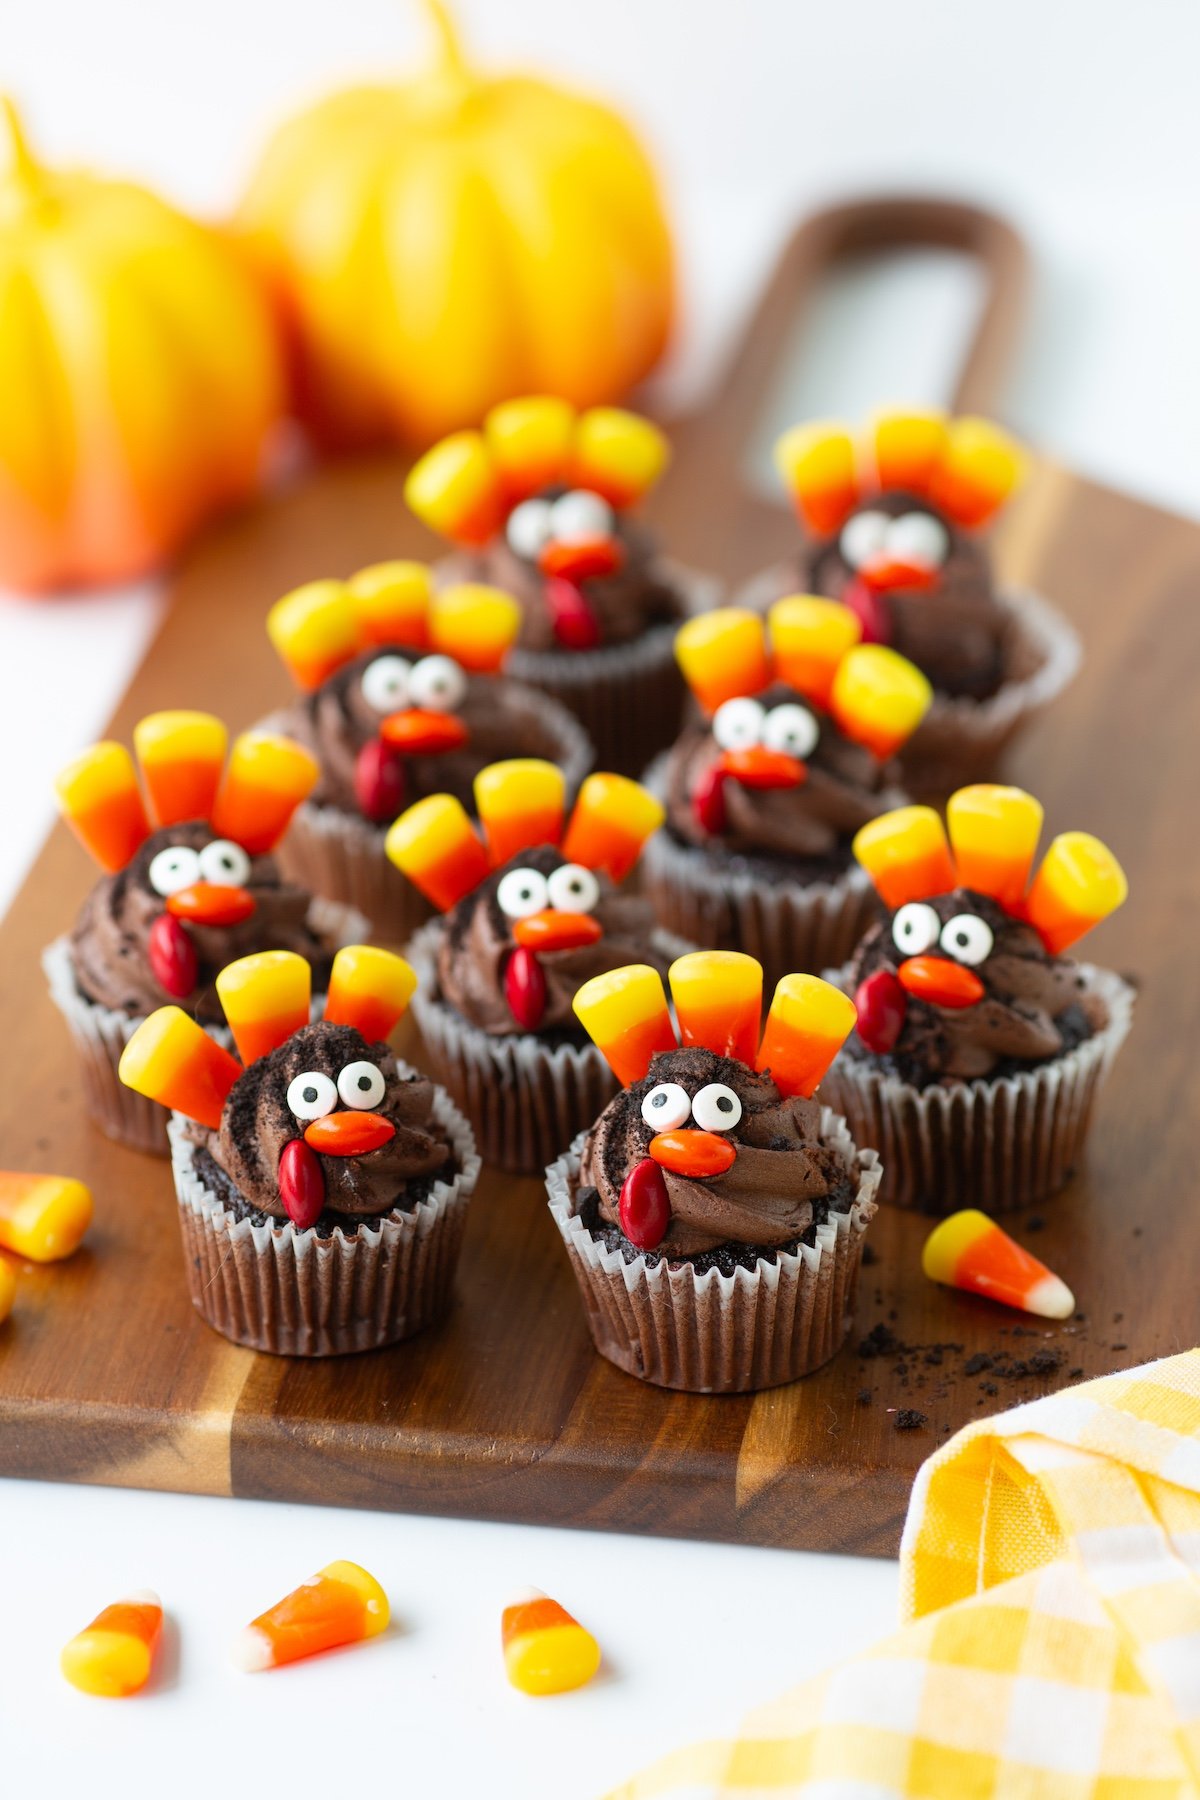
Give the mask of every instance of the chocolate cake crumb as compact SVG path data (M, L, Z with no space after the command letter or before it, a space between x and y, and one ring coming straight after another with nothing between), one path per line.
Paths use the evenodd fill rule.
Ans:
M878 1260L878 1255L873 1245L869 1241L864 1243L861 1255L861 1264L865 1267L874 1266Z
M967 1361L964 1366L963 1373L967 1376L972 1376L992 1369L993 1358L985 1353L975 1353Z
M928 1422L927 1415L915 1409L905 1407L897 1412L894 1419L895 1430L902 1431L918 1430L927 1426Z
M1034 1214L1027 1219L1025 1227L1027 1231L1033 1232L1042 1231L1045 1227L1045 1220L1040 1214Z
M872 1402L872 1391L867 1388L863 1388L858 1391L856 1401L859 1406L869 1406Z
M1084 1371L1082 1367L1077 1367L1069 1370L1069 1379L1074 1380L1081 1379L1084 1375Z

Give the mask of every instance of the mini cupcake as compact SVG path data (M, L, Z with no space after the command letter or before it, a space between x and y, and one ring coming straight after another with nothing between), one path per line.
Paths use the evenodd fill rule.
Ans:
M766 619L744 608L721 609L688 622L677 635L676 654L706 720L688 726L672 750L648 773L647 782L665 803L668 827L647 847L646 882L662 924L696 944L742 950L758 959L772 984L792 970L814 970L845 958L876 910L869 882L853 863L851 840L864 823L902 799L886 762L918 725L931 698L928 681L890 648L860 645L860 624L848 608L827 600L797 595L775 603Z
M698 952L673 963L669 980L682 1043L678 1047L660 976L650 967L631 967L591 980L576 996L576 1010L623 1087L596 1121L546 1173L550 1207L567 1249L597 1350L631 1375L670 1388L717 1393L745 1392L788 1382L817 1368L837 1352L851 1328L864 1235L877 1206L878 1158L857 1148L839 1117L811 1097L854 1021L854 1008L841 992L811 975L789 975L778 986L760 1043L763 970L753 959L736 953Z
M668 458L667 440L652 424L627 412L601 407L579 414L563 400L540 397L507 402L489 412L481 431L460 431L435 446L412 469L405 490L410 507L426 524L463 550L447 567L512 591L522 607L521 629L511 665L514 674L568 706L587 731L601 766L637 775L678 731L684 694L672 653L673 631L688 614L713 601L713 585L661 558L649 536L628 515L657 481Z
M484 1159L517 1173L539 1173L599 1111L614 1089L607 1064L582 1032L571 1008L576 991L587 979L637 958L665 968L679 944L656 931L650 904L617 891L663 814L654 798L626 777L599 773L586 779L564 830L565 786L561 772L545 762L509 761L484 770L474 784L482 839L457 799L447 795L421 801L398 819L388 835L388 855L444 915L421 930L409 949L421 982L413 1007L431 1067L473 1123Z
M1026 462L1019 447L996 427L977 417L948 421L937 414L880 415L864 443L839 424L803 424L784 435L775 447L778 467L809 535L797 558L758 577L743 593L745 603L761 607L798 586L846 602L863 623L864 641L891 645L923 670L934 686L934 704L901 757L909 788L942 792L964 777L988 773L1019 727L1066 686L1079 665L1079 639L1059 613L1031 593L997 591L986 549L979 536L1022 480Z
M429 570L417 562L393 562L365 568L345 583L331 580L309 583L279 601L268 616L268 634L304 697L267 723L305 745L320 765L319 781L298 812L281 855L287 871L314 891L359 908L383 935L404 942L430 914L420 895L396 875L385 855L386 828L407 805L434 792L448 791L467 802L478 770L501 756L529 755L563 767L572 793L593 763L587 736L568 711L500 673L520 625L521 613L513 598L494 589L466 584L434 595Z
M1082 1153L1097 1093L1129 1029L1134 994L1116 974L1067 959L1063 953L1124 901L1126 877L1109 851L1097 839L1077 831L1054 838L1029 884L1042 822L1042 806L1020 789L984 785L959 790L948 804L949 844L937 813L913 806L875 820L860 833L854 847L890 915L868 931L850 964L833 978L856 999L858 1030L830 1073L825 1097L845 1115L856 1140L879 1150L885 1168L881 1198L897 1205L946 1214L971 1205L994 1213L1044 1200L1065 1185Z
M286 951L247 956L223 970L216 981L240 1062L176 1008L163 1008L141 1024L121 1058L121 1079L150 1103L171 1109L170 1137L187 1279L193 1303L209 1325L239 1345L280 1355L325 1356L372 1349L409 1337L442 1316L449 1305L468 1201L480 1169L470 1128L439 1088L393 1056L385 1041L407 1006L416 980L409 965L384 950L351 945L336 955L322 1019L310 1023L311 971L303 958Z
M217 717L191 711L149 714L133 730L140 778L127 749L115 742L98 743L69 766L55 783L60 811L105 874L87 896L72 932L49 945L43 959L52 997L66 1018L79 1055L88 1110L105 1134L132 1147L167 1154L162 1113L122 1086L116 1073L122 1051L141 1020L165 1001L172 1000L206 1027L220 1024L215 976L232 958L269 947L291 950L311 960L323 990L334 951L366 926L361 915L319 899L284 878L271 854L319 773L312 757L286 738L255 731L236 738L223 775L227 730Z

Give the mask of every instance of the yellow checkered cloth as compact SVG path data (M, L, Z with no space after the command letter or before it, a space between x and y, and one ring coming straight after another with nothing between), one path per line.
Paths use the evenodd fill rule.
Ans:
M885 1642L751 1714L735 1743L705 1743L672 1755L610 1795L608 1799L785 1800L1180 1800L1200 1797L1200 1349L1034 1401L968 1427L925 1462L915 1482L902 1542L902 1630Z

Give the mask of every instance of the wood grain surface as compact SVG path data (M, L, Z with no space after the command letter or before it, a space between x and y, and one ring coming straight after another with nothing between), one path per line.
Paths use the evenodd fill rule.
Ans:
M1086 668L1073 688L1022 740L1007 769L1044 799L1049 831L1083 826L1110 841L1131 874L1130 904L1089 939L1089 955L1134 976L1142 990L1134 1031L1102 1100L1086 1169L1032 1221L1018 1214L1012 1228L1073 1285L1082 1316L1048 1328L925 1282L918 1264L927 1222L883 1209L875 1222L852 1342L828 1368L791 1387L744 1399L668 1396L619 1373L593 1353L569 1270L539 1184L486 1173L472 1205L455 1309L443 1326L395 1350L314 1364L257 1356L224 1343L192 1311L185 1292L169 1166L107 1143L86 1124L65 1029L43 990L40 948L70 922L94 874L66 832L56 828L0 932L0 1080L4 1097L3 1165L77 1173L94 1186L98 1216L83 1251L62 1267L24 1271L16 1312L0 1333L0 1474L485 1517L878 1554L895 1553L913 1473L931 1449L965 1421L1064 1384L1188 1346L1198 1338L1193 1176L1200 1093L1192 1023L1200 982L1195 787L1200 751L1195 681L1200 662L1200 528L1045 465L1005 521L998 546L1003 572L1054 597L1085 636ZM434 547L402 509L399 465L384 458L313 471L277 498L213 531L178 572L166 620L112 722L124 739L142 712L171 705L210 708L242 727L286 697L286 682L266 644L262 619L271 600L299 581ZM795 542L792 521L730 479L741 432L708 423L680 437L680 457L656 507L674 553L738 580ZM1049 1373L966 1372L974 1355L1021 1363L1045 1349L1063 1357ZM856 1345L880 1324L911 1349L864 1359ZM912 1429L897 1429L903 1408L923 1415Z

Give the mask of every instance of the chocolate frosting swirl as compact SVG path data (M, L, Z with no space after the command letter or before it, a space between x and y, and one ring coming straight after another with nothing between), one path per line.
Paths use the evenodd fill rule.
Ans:
M194 1125L189 1135L210 1155L246 1203L270 1217L287 1218L278 1187L278 1166L285 1145L303 1136L306 1123L290 1112L285 1095L295 1076L312 1071L324 1073L336 1083L339 1072L350 1063L369 1060L381 1070L386 1084L384 1099L374 1110L395 1125L395 1136L379 1149L351 1158L320 1155L328 1210L352 1218L374 1218L406 1205L408 1184L423 1181L447 1168L453 1154L444 1132L432 1116L434 1085L423 1076L401 1077L392 1053L384 1043L369 1044L354 1028L319 1021L302 1028L274 1052L249 1066L227 1097L219 1130Z
M198 957L197 986L185 1000L166 993L156 980L148 958L149 930L165 909L164 898L149 884L149 865L161 849L180 844L199 851L215 837L208 823L187 822L154 831L125 868L100 880L86 898L71 935L72 962L79 991L90 1001L136 1018L168 1003L179 1005L203 1023L221 1023L223 1015L214 985L217 973L230 961L268 948L295 951L313 964L315 991L324 988L335 947L310 924L311 895L284 880L271 856L252 857L246 889L256 902L253 914L240 924L228 926L185 925Z
M532 868L545 875L564 864L562 853L548 845L520 853L462 901L446 919L437 957L438 980L442 996L459 1014L490 1035L507 1036L521 1031L508 1005L503 986L506 963L515 946L511 921L498 906L497 891L502 878L513 868ZM654 916L649 902L619 893L602 874L597 875L602 895L592 915L604 930L600 941L582 948L537 953L546 982L546 1004L538 1034L580 1029L571 1004L579 988L593 976L635 963L648 963L666 972L666 960L653 944Z
M885 1058L868 1051L855 1033L849 1051L892 1070L911 1085L922 1087L935 1082L952 1083L990 1077L1058 1057L1104 1023L1075 962L1049 954L1033 928L1012 918L995 901L971 890L959 889L927 900L943 924L963 912L982 918L993 932L994 944L986 960L972 968L986 990L978 1004L951 1009L908 996L904 1025L894 1050ZM891 917L868 930L850 965L847 987L851 995L863 979L881 969L895 973L904 957L893 941Z
M840 1157L820 1140L820 1106L817 1101L782 1097L768 1072L758 1073L737 1062L694 1047L655 1056L645 1079L620 1093L605 1110L584 1143L579 1181L597 1191L599 1220L619 1230L620 1191L627 1175L648 1156L653 1130L640 1115L644 1097L660 1082L677 1082L693 1097L705 1086L716 1081L730 1087L742 1102L742 1116L735 1130L720 1134L736 1145L737 1157L726 1173L701 1180L663 1171L671 1210L670 1225L657 1250L669 1258L698 1256L727 1244L777 1250L793 1245L832 1210L845 1210L852 1196Z

